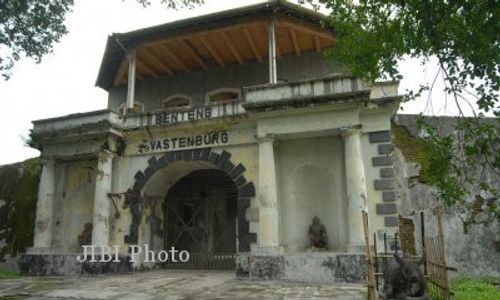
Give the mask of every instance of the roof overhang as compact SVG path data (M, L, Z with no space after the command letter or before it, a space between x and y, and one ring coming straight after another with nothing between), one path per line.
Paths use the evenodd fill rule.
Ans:
M313 51L321 52L325 48L332 46L334 42L333 34L320 26L325 16L300 6L279 0L269 2L178 21L125 33L116 33L108 37L106 48L101 64L96 85L106 90L116 85L125 84L128 72L127 52L135 50L137 54L136 78L141 80L147 77L156 77L199 69L206 69L212 67L222 67L232 64L243 64L250 61L261 61L268 56L268 26L272 20L276 27L277 58L292 55L300 55L304 52Z

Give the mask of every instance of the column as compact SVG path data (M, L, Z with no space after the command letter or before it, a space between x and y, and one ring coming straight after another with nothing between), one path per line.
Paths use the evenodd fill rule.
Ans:
M38 249L43 248L47 249L52 247L53 224L54 212L55 177L55 167L56 165L54 159L50 158L42 158L42 172L40 180L36 214L36 220L34 234L34 248Z
M363 210L367 211L367 200L366 183L361 145L361 133L359 129L348 129L343 133L345 148L345 164L346 182L348 206L348 215L349 237L348 252L355 253L364 252L365 247L362 214Z
M269 23L268 36L268 49L269 55L268 53L269 61L269 84L273 84L277 83L277 69L276 54L277 50L275 31L275 24L274 20Z
M134 109L135 93L136 71L136 52L137 51L133 50L131 52L127 54L127 57L129 61L128 76L127 98L127 109Z
M112 183L112 165L113 155L108 152L103 152L98 155L97 172L96 177L94 203L93 216L92 245L99 246L108 246L109 234L109 218L111 205L110 200L107 193L111 193Z
M279 218L278 207L277 184L274 151L274 138L259 138L259 187L258 191L259 209L259 232L258 237L259 251L266 255L271 254L278 254L279 246Z

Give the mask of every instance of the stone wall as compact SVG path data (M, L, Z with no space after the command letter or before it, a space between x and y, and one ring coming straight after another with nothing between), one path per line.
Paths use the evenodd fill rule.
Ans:
M414 233L416 249L418 253L422 252L420 212L424 212L424 222L426 235L431 236L437 235L437 229L436 218L433 214L434 207L442 204L436 200L435 191L428 183L427 174L432 171L427 168L427 161L426 154L422 145L418 140L419 133L416 122L417 115L398 115L394 121L392 131L395 148L393 155L396 183L398 193L399 205L398 212L402 217L412 219L414 224ZM468 232L464 233L464 224L457 209L444 207L442 218L446 252L448 265L457 268L458 272L450 272L451 277L464 274L471 275L485 275L500 276L500 226L498 222L486 226L481 224L468 226ZM445 117L429 118L429 122L439 122L439 130L443 133L451 133L457 118ZM497 177L497 189L500 188L500 179ZM470 201L474 200L474 195L469 195Z
M9 262L9 258L25 251L26 248L32 245L33 239L33 232L40 171L40 163L38 158L26 160L26 161L8 165L0 166L0 268L9 268L14 265ZM1 262L7 260L3 266Z

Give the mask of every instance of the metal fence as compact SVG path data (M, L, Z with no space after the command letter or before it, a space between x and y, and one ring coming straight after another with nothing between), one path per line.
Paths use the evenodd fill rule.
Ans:
M190 253L190 259L186 262L174 262L170 260L164 263L163 267L173 269L228 269L228 270L236 268L235 253Z

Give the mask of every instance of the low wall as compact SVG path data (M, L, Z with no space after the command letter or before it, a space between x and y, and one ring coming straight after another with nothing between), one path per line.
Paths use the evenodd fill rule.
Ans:
M321 283L364 283L366 279L366 269L365 254L359 254L336 253L326 252L312 252L310 253L298 253L270 256L261 256L246 254L241 254L237 256L237 276L241 278L247 278L253 280L278 280L296 282Z

